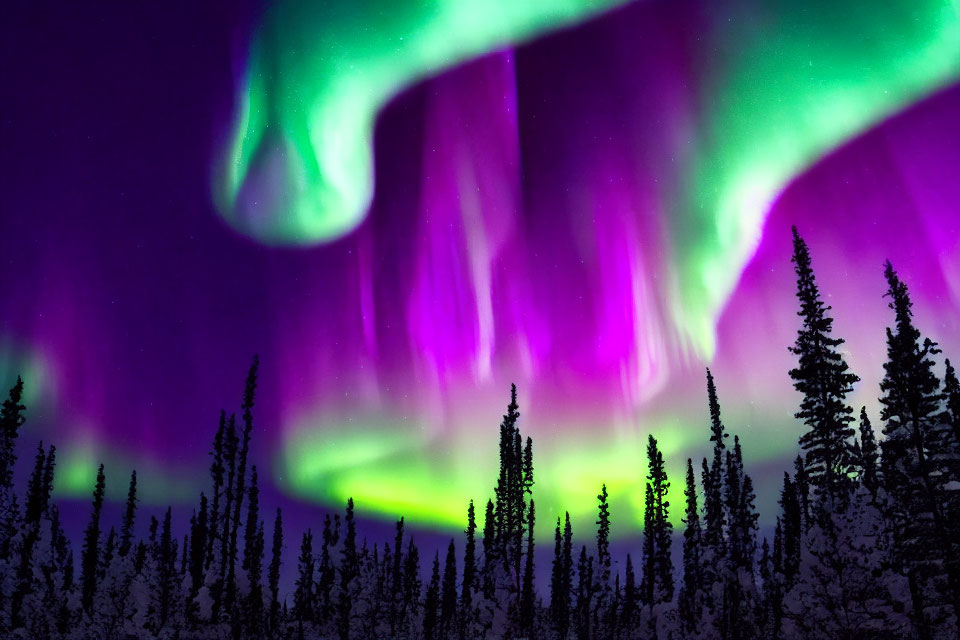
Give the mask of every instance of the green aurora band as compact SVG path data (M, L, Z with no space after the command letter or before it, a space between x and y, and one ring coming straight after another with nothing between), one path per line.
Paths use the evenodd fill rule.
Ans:
M338 238L354 229L364 218L373 194L372 134L377 114L387 101L408 85L460 62L582 20L625 0L398 0L307 2L281 0L270 8L255 36L233 131L214 189L219 207L229 222L267 243L313 244ZM240 191L254 181L254 203L242 202Z

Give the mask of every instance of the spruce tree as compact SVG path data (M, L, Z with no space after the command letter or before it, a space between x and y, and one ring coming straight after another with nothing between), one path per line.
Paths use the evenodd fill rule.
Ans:
M134 469L131 473L126 502L121 525L119 552L120 556L126 556L130 551L133 539L137 504L137 476Z
M893 499L889 512L895 524L894 530L902 562L907 566L912 583L919 585L914 590L914 599L918 606L919 625L925 627L924 612L931 599L922 595L923 585L936 580L939 574L946 572L945 596L955 615L960 615L960 570L950 537L949 526L942 509L942 479L931 458L936 456L941 446L941 401L940 382L934 372L933 356L940 352L935 342L923 337L913 322L913 306L907 286L899 278L888 260L885 265L885 275L888 285L889 307L895 312L895 327L887 329L887 361L884 365L885 375L881 383L881 419L885 422L883 431L886 438L881 442L883 479L887 492Z
M250 486L248 490L248 513L245 528L243 562L242 568L247 571L247 583L248 587L247 602L247 621L248 629L254 634L258 633L262 625L262 606L263 602L262 583L262 566L264 549L262 524L259 517L259 494L257 469L255 465L251 467L251 475Z
M229 607L235 587L232 580L234 573L234 558L231 554L231 540L233 505L236 500L236 485L237 455L239 439L236 430L236 418L232 413L227 424L224 441L224 463L227 478L224 497L225 501L222 525L219 529L220 533L220 558L219 577L213 589L213 617L219 620L224 603Z
M711 426L710 441L714 443L712 462L708 473L704 473L705 510L704 525L704 542L714 553L716 557L722 556L724 551L724 539L725 513L723 501L723 456L725 448L725 439L730 435L726 433L720 414L720 408L714 378L711 371L707 368L707 380L708 402Z
M860 413L860 441L859 445L860 455L861 481L875 498L879 483L879 471L878 466L879 452L874 432L865 408L862 407Z
M563 531L561 535L560 520L558 516L555 534L555 548L551 579L550 604L550 614L551 624L559 638L566 638L569 629L572 581L572 531L569 514L566 512Z
M272 633L276 633L280 614L279 589L280 572L282 564L283 538L282 511L278 508L276 514L273 530L271 550L271 559L268 571L268 583L270 594L269 627Z
M467 633L467 628L473 616L473 594L476 587L477 568L476 549L476 532L477 528L474 503L471 499L468 507L467 516L467 527L465 531L466 539L464 557L463 573L460 598L461 612L460 638L464 639Z
M811 524L810 501L810 486L808 480L808 476L803 459L799 454L794 461L794 484L796 496L799 503L802 523L802 530L806 531Z
M190 534L189 563L189 573L191 580L190 594L195 597L203 584L204 572L204 565L207 546L208 516L209 505L206 495L201 491L200 509L192 524Z
M626 560L625 577L624 598L621 616L621 625L628 629L632 628L639 608L639 594L636 587L635 576L631 555L627 554Z
M655 502L653 488L648 481L645 486L642 549L642 570L640 592L640 600L643 605L652 607L655 602L657 557L656 544L657 540L655 518Z
M788 585L792 582L799 568L801 552L802 530L802 520L800 503L795 486L791 479L789 474L785 472L780 499L782 515L778 520L778 527L782 527L782 534L780 538L782 545L782 570Z
M673 527L669 520L669 503L667 495L670 486L662 454L659 449L655 438L649 434L647 451L649 467L649 478L652 492L654 513L652 519L654 546L654 568L655 572L654 603L672 601L674 593L673 569L671 552Z
M171 527L171 510L169 506L164 517L158 547L158 569L157 573L158 581L154 594L157 619L157 624L153 631L157 636L165 628L174 611L174 600L177 581L176 568L176 560L177 554L176 543L173 539Z
M402 517L396 522L396 528L391 581L392 589L389 612L389 623L391 635L396 636L398 632L403 604L403 558L402 554L404 530L404 518Z
M562 538L560 518L558 516L555 529L555 537L554 556L551 567L550 600L550 615L552 626L561 638L561 622L564 611L564 606L562 602L564 580L563 573Z
M18 375L16 382L9 392L8 398L0 407L0 486L8 488L13 487L13 475L14 465L16 461L15 446L20 427L24 424L25 420L24 412L26 408L21 402L23 393L23 379Z
M529 638L533 631L535 612L535 557L534 550L535 503L531 498L527 515L527 545L525 555L525 564L520 606L520 630Z
M703 585L701 551L702 536L698 506L696 481L692 461L689 457L687 463L686 483L684 495L686 499L684 523L685 523L683 547L683 581L678 597L678 609L685 633L694 634L700 622L701 602Z
M593 609L592 604L594 593L594 559L592 555L588 555L585 544L581 549L578 564L577 574L578 578L575 611L577 636L579 640L589 640L592 636Z
M254 405L259 363L259 357L255 354L246 379L243 400L241 405L243 426L241 439L237 456L237 463L233 492L233 513L231 519L231 523L228 556L228 580L227 585L228 603L233 603L235 599L235 569L238 552L238 533L240 522L242 506L246 491L246 468L250 442L253 429L253 417L252 410ZM236 443L233 448L236 452Z
M494 571L498 556L497 539L497 523L496 508L493 501L488 500L485 510L483 536L483 548L484 556L482 582L482 590L485 598L492 598L495 590L494 577Z
M404 621L418 619L420 615L420 607L421 589L419 551L412 538L408 541L407 550L404 559L403 594L403 604L402 608Z
M608 492L604 483L597 497L598 501L598 519L595 524L597 524L597 562L598 582L601 599L609 599L611 563L611 557L609 548L610 526L609 505L607 500Z
M795 387L803 396L796 418L803 420L808 429L801 437L799 443L806 452L806 467L810 484L824 508L831 511L842 507L851 489L850 482L855 463L851 439L854 435L852 409L845 400L859 378L851 372L839 349L845 341L832 335L833 320L829 313L831 307L824 304L812 268L808 247L793 226L794 263L797 280L797 297L800 303L798 314L803 320L794 345L788 349L798 357L798 366L789 372Z
M46 460L44 464L44 469L40 495L41 504L40 505L40 510L43 515L49 515L50 502L52 495L55 472L56 460L56 447L51 444L48 450Z
M293 598L294 614L299 622L311 622L314 618L313 604L314 598L314 558L312 548L312 532L309 528L303 535L302 539L298 564L298 577L295 584L295 590Z
M356 531L353 498L348 498L346 507L344 523L346 528L341 554L340 577L340 589L338 601L338 632L341 640L349 640L353 607L354 593L356 589L355 581L359 575L359 565L356 547Z
M437 551L434 559L430 582L426 591L424 602L423 627L424 640L433 640L436 636L438 621L438 609L440 582L439 555Z
M444 565L440 596L440 626L446 635L454 626L456 621L457 599L457 576L455 543L452 538L449 543Z
M46 454L41 441L38 445L34 468L29 481L25 505L24 520L24 524L28 526L39 523L43 510L43 497L42 499L44 470L46 462Z
M91 614L97 586L97 576L100 557L100 524L105 488L104 466L100 464L98 469L93 497L90 521L85 531L84 538L83 552L81 562L81 606L86 614Z
M209 518L210 524L210 532L208 538L208 546L204 569L209 569L213 561L215 544L223 536L220 528L220 504L223 494L225 467L224 451L226 440L226 420L225 411L221 410L219 420L219 426L213 442L213 450L209 453L213 459L211 463L210 472L213 483L213 499ZM135 490L135 476L132 481Z

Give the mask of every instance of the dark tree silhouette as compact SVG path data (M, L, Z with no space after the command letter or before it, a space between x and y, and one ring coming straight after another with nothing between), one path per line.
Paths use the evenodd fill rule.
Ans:
M88 614L92 613L93 601L97 585L100 546L100 523L104 497L105 485L104 469L102 463L98 469L92 503L91 518L84 535L83 555L81 561L81 602L83 610Z
M851 372L839 349L845 341L832 335L833 320L829 313L831 307L824 304L813 272L808 247L793 226L794 263L797 280L797 297L801 306L798 315L803 319L795 343L789 350L798 357L798 366L789 372L797 391L803 394L800 409L794 416L803 421L809 430L800 438L800 445L806 452L806 466L810 484L825 508L832 511L841 508L851 489L850 483L855 462L851 439L854 435L852 409L846 402L846 398L859 378Z

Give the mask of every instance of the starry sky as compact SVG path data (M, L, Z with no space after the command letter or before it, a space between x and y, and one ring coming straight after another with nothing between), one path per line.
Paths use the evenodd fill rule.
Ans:
M742 437L748 470L757 480L762 519L772 522L779 479L796 452L798 398L787 375L796 328L789 229L795 223L810 245L817 276L860 382L851 400L875 420L888 323L881 263L889 257L913 291L919 327L960 360L960 9L954 0L747 1L640 0L480 1L260 2L247 0L146 6L11 3L0 23L0 383L24 375L30 416L21 441L24 458L39 439L58 445L60 498L87 497L98 461L122 479L136 466L145 503L188 505L206 485L207 454L220 409L237 410L250 357L260 353L261 371L253 454L270 501L304 508L338 506L351 495L364 515L451 532L462 527L467 502L492 495L498 425L512 381L518 384L522 431L535 439L537 511L545 527L566 508L578 523L591 523L600 483L609 486L616 536L638 529L647 433L659 438L679 497L685 460L708 450L704 366L714 370L727 427ZM120 498L126 485L118 481L107 492Z

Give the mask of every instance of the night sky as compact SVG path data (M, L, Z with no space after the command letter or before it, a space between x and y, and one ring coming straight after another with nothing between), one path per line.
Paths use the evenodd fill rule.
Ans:
M42 439L58 446L58 496L88 497L98 461L106 463L109 495L124 495L128 471L136 466L145 503L189 505L207 485L207 454L221 408L236 412L251 356L262 358L253 453L271 505L338 507L352 495L361 514L446 531L462 528L468 499L486 502L495 482L497 429L513 381L519 386L522 431L535 439L537 521L545 528L566 508L578 524L591 523L601 482L610 489L615 535L639 530L647 433L659 438L679 496L684 462L708 450L704 366L715 372L727 427L741 436L764 524L772 520L779 478L797 452L789 346L797 329L789 228L795 223L811 247L817 275L860 381L851 401L877 418L888 311L881 263L888 257L911 288L919 327L960 359L960 10L954 0L776 2L602 1L531 2L527 9L506 10L514 2L333 2L308 11L288 2L171 2L153 5L12 2L0 10L0 383L24 375L29 409L21 459Z

